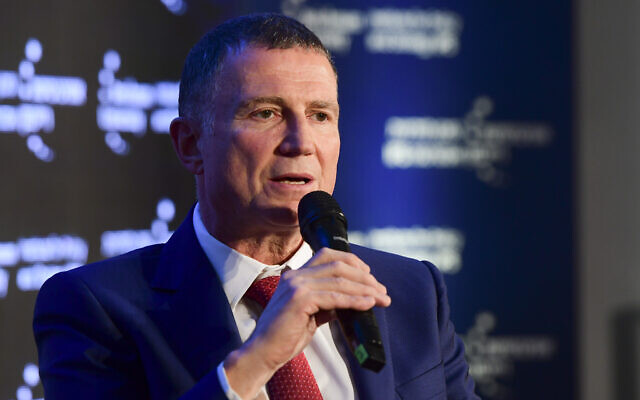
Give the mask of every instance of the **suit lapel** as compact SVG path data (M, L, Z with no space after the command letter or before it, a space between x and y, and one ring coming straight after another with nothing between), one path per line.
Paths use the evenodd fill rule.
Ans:
M163 333L175 353L196 380L210 372L230 352L242 344L228 300L218 277L196 238L192 222L193 207L188 216L164 247L151 283L155 293L153 314L157 314L155 320L162 325Z
M150 312L175 354L196 381L214 369L221 360L230 352L238 348L242 344L232 312L220 281L196 238L192 222L193 207L189 214L164 247L151 281L151 285L154 290L153 308ZM393 369L388 332L384 310L375 307L374 311L380 330L387 359L385 367L377 373L362 368L352 354L347 351L346 359L359 399L364 400L388 400L396 397L393 375Z
M383 310L376 307L374 311L379 327L385 352L386 360L386 365L378 373L362 368L358 363L356 359L351 352L347 350L347 361L359 400L386 400L395 398L395 390L393 375L393 366L390 349L386 320ZM344 345L346 349L346 343Z
M393 368L393 361L390 346L390 341L385 313L385 308L374 307L374 312L379 328L385 352L386 364L378 373L362 368L357 361L351 352L347 350L347 360L358 396L359 400L386 400L396 398ZM375 276L375 266L376 262L360 253L357 246L352 246L351 250L373 268Z

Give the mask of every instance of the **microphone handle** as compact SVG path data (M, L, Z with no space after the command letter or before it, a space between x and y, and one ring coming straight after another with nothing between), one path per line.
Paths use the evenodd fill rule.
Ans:
M339 324L350 350L362 367L376 372L380 371L386 363L385 354L376 318L373 309L365 311L358 311L350 309L335 309ZM315 229L314 233L304 232L304 238L316 253L323 247L327 247L341 251L350 252L349 244L345 237L333 235L332 232L341 232L330 227L334 221L325 221L325 224L313 224Z

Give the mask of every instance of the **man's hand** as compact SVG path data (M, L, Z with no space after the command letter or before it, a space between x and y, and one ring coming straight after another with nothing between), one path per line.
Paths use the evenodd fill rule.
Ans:
M371 275L369 266L353 254L335 250L323 248L300 269L288 271L283 274L274 295L258 320L256 328L251 336L240 349L233 352L225 359L224 366L230 386L243 398L254 396L279 368L302 351L311 340L318 326L335 318L335 309L367 310L375 306L388 307L391 302L385 287Z

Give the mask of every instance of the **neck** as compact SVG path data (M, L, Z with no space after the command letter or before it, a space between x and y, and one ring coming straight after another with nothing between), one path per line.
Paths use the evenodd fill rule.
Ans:
M271 265L281 264L293 256L302 244L303 239L297 226L277 227L277 226L261 228L252 223L250 227L242 227L245 225L236 220L235 223L226 223L213 212L201 204L200 209L200 214L207 231L218 240L233 249L264 264Z
M302 244L302 238L298 233L297 237L286 238L274 235L268 236L260 236L228 241L221 241L235 250L256 260L268 265L273 265L282 264L292 257L295 252L299 249Z

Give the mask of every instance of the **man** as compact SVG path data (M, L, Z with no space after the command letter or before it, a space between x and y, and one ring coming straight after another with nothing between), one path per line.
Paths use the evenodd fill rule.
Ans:
M182 398L361 399L476 398L461 344L450 322L443 279L432 265L354 246L352 254L326 249L314 255L301 237L297 221L297 205L304 194L314 190L333 191L339 151L337 76L328 53L316 36L298 22L280 15L262 14L229 20L204 36L193 48L186 61L180 88L180 116L171 123L171 137L181 163L196 177L198 203L166 245L158 245L54 276L41 289L35 310L34 329L39 351L41 374L47 398ZM367 310L375 306L388 363L378 374L359 367L334 329L335 309ZM263 281L278 285L271 299L254 296Z

